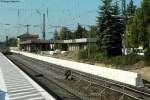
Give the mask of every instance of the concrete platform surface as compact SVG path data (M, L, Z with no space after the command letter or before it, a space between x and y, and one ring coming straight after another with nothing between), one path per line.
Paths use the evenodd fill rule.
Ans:
M1 53L0 54L0 100L57 100L54 97L49 94L41 87L34 81L22 71L15 65L9 60Z

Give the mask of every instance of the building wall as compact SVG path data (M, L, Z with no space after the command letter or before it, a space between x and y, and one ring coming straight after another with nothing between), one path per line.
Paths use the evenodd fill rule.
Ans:
M79 43L77 44L69 44L68 47L68 51L78 51L82 49L86 50L84 49L86 49L88 44L86 43Z
M48 50L50 51L58 49L60 49L64 51L78 51L82 49L87 49L87 48L90 42L90 44L94 44L96 43L95 41L97 40L93 39L83 38L84 39L79 39L67 40L51 41L47 41L46 40L47 44L45 44L41 41L36 42L36 43L32 41L30 42L26 42L20 45L19 46L20 50L24 49L25 50L30 51L28 52L37 51L48 51ZM17 43L20 43L21 42L19 38L18 40L19 42Z
M21 50L20 43L20 38L17 38L17 46L19 50Z
M25 36L19 37L18 35L17 42L17 46L19 50L22 50L22 46L20 44L21 42L31 40L37 40L39 38L37 37L32 36L34 37L30 36L23 37Z

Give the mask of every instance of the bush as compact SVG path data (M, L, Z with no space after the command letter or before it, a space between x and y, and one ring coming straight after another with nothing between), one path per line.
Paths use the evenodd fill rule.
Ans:
M119 66L132 65L138 63L139 61L143 61L143 59L144 61L143 56L139 56L139 55L132 53L134 54L124 55L119 56L108 58L107 57L106 52L102 51L100 52L99 50L99 53L95 46L91 46L90 48L85 50L81 50L79 53L79 58L82 59L86 59L91 61L95 61L93 62L97 61L101 63L115 65L115 66ZM150 50L148 51L147 52L145 58L145 59L149 59L147 61L147 63L150 62L149 57L150 59ZM89 55L87 54L90 53Z
M150 65L150 48L147 48L146 52L145 53L144 58L146 65Z
M94 57L96 61L98 61L103 62L106 58L106 54L102 52L103 53L96 53L95 57Z
M94 54L94 53L98 52L98 48L96 44L90 44L90 46L88 46L87 51L88 49L90 54Z
M79 53L79 58L82 59L87 59L88 57L88 51L86 50L80 50Z
M90 44L90 46L87 46L89 47L85 50L83 49L79 51L79 58L82 59L87 59L94 60L95 57L98 51L97 45L95 44Z
M114 65L132 65L139 62L139 61L143 60L143 57L138 55L131 54L129 55L123 56L119 56L113 57L108 60L109 62L107 63L110 63Z

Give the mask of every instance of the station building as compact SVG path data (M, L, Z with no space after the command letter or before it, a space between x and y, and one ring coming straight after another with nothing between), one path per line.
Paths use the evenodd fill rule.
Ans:
M96 43L96 38L82 38L78 39L62 40L43 40L39 39L38 35L26 34L22 34L24 35L21 35L17 37L18 41L18 49L22 51L34 52L47 51L52 51L58 49L60 49L64 51L78 51L82 49L86 49L88 46Z
M86 49L88 46L96 43L96 38L79 38L81 39L77 39L63 40L56 40L52 43L56 45L57 44L62 46L64 46L60 48L64 49L62 48L65 47L67 48L63 48L66 49L68 51L78 51L82 49Z
M24 46L20 44L22 43L22 42L30 40L36 40L40 37L38 35L34 35L27 33L24 34L19 36L17 36L17 46L19 50L25 49L24 48Z
M50 50L50 44L49 46L50 42L51 41L45 40L40 40L38 35L34 35L26 33L26 34L21 35L17 37L18 43L18 49L22 51L34 52L41 51L46 51Z

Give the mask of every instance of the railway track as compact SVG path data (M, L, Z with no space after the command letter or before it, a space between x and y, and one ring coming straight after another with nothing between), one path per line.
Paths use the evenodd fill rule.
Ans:
M143 80L143 81L145 88L149 89L150 91L150 82L145 80Z
M43 74L39 72L34 70L27 65L23 63L18 61L15 59L13 59L9 56L10 57L6 56L21 69L26 73L39 84L47 91L52 95L58 100L80 100L79 97L78 97L70 92L66 89L57 84L57 82L53 82L55 81L49 79L49 78L43 76L45 75L41 75Z
M72 77L76 79L78 79L77 84L82 80L83 80L90 84L89 85L87 88L89 88L93 86L98 87L96 88L103 87L102 91L98 92L100 93L94 93L96 94L92 93L95 95L84 95L84 96L85 97L87 97L87 99L91 96L101 96L103 92L107 89L108 91L108 89L112 91L114 91L121 94L120 98L118 99L121 100L123 99L121 98L131 98L131 100L150 100L150 91L146 88L141 88L137 87L129 86L125 84L115 82L111 80L104 79L96 76L85 73L84 73L70 69L60 66L41 61L27 57L25 57L21 55L19 55L19 58L13 57L17 59L20 59L18 58L24 59L23 63L29 63L29 61L31 66L34 62L34 64L38 64L40 66L44 66L43 69L39 68L38 71L39 72L43 74L44 73L46 69L56 73L62 76L63 76L65 71L67 70L71 70L72 74ZM80 94L80 98L81 97L83 97L83 96L83 95L81 96ZM124 100L128 100L130 99L126 99Z

